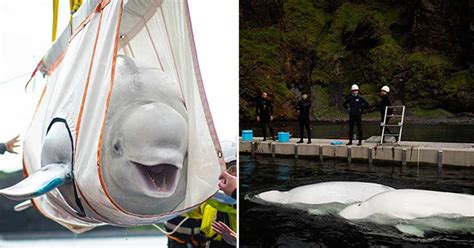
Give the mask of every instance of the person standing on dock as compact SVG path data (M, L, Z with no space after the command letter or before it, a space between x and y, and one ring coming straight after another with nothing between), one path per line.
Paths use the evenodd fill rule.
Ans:
M268 126L271 136L273 141L275 141L274 132L274 130L272 126L273 114L273 104L269 98L268 99L268 95L264 90L261 95L261 98L257 100L256 107L257 122L260 122L262 130L263 140L264 141L266 141L266 127Z
M381 89L380 94L379 94L381 98L380 102L380 106L381 122L380 128L381 132L383 129L383 125L388 124L390 119L391 119L390 115L392 115L393 111L393 109L388 107L387 112L387 116L384 123L384 119L386 107L392 106L392 103L389 95L390 89L388 86L383 86ZM386 132L390 134L394 134L393 133L388 127L385 127Z
M359 89L358 85L354 84L351 88L351 94L345 98L343 105L344 108L348 111L349 115L349 142L345 145L352 145L352 143L354 132L354 124L357 124L358 132L358 140L359 138L358 146L362 145L363 134L362 129L362 113L364 109L368 108L369 104L363 97L359 96Z
M311 100L308 99L308 95L307 93L303 93L301 98L302 98L297 104L296 109L298 110L299 114L298 120L299 122L300 136L300 140L296 143L303 143L304 133L304 129L306 129L308 138L308 144L311 144L311 137L310 118Z

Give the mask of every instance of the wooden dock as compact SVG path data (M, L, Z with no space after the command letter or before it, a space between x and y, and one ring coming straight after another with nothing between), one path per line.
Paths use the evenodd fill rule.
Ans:
M349 163L356 161L366 162L370 165L375 161L395 162L405 166L408 164L435 164L441 170L443 165L464 166L470 167L474 165L474 143L454 143L432 142L424 142L402 141L399 145L383 143L383 145L375 143L364 142L361 146L354 145L346 146L347 140L336 140L342 142L342 145L331 145L331 141L337 141L333 139L313 139L311 144L304 143L300 144L295 143L300 139L295 138L290 140L289 142L281 143L277 141L262 141L262 138L256 137L251 141L240 141L239 152L246 154L261 154L276 157L281 156L298 158L301 157L317 157L321 162L325 159L340 159L345 160Z

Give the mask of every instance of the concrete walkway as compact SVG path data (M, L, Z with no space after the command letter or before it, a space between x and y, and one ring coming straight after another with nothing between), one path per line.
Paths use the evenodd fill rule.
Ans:
M455 143L433 142L424 142L402 141L399 145L384 143L383 145L375 143L363 142L362 146L353 145L349 146L345 145L349 140L321 139L313 139L311 144L306 144L307 139L304 144L297 144L298 138L293 138L288 142L282 143L271 141L262 141L262 137L256 137L251 141L240 141L239 151L243 153L260 154L265 154L274 156L293 156L297 158L301 156L319 156L320 159L329 158L340 158L347 159L350 163L353 159L366 160L370 164L373 160L394 161L399 162L403 165L410 163L423 163L441 165L474 166L474 143ZM343 145L331 145L331 141L341 141Z

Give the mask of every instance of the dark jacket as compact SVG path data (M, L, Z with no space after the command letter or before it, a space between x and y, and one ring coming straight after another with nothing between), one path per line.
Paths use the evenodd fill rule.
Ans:
M6 150L6 147L4 143L0 143L0 154L4 154Z
M387 95L385 95L381 97L380 104L380 110L381 116L384 116L385 112L385 108L388 106L392 106L391 100L389 96ZM391 115L393 111L392 107L387 110L387 114Z
M259 98L261 99L257 100L256 107L256 112L257 116L259 116L261 120L265 121L269 121L271 116L273 115L273 105L271 101L267 99Z
M345 100L343 104L344 108L349 111L349 115L362 115L362 111L367 108L368 108L369 104L368 103L364 98L359 95L354 96L351 94L345 98Z
M302 98L297 104L296 109L299 110L299 119L302 120L309 120L310 116L311 102L309 99L303 100Z

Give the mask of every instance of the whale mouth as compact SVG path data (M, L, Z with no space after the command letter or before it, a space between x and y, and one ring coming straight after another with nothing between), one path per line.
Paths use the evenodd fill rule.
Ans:
M177 166L170 164L164 164L148 165L139 163L134 161L130 161L138 170L146 184L147 188L151 191L153 196L158 197L167 197L173 194L176 188L179 168Z

